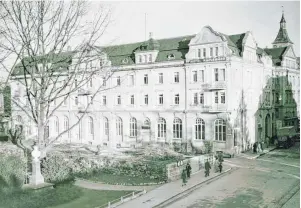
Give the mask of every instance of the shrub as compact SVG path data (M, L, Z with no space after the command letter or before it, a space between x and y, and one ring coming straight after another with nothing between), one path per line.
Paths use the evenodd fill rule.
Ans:
M204 143L204 150L205 154L207 154L212 153L213 147L213 142L208 140L205 140Z
M25 177L25 160L20 158L21 157L13 156L1 156L0 159L0 192L10 192L15 191L21 188L23 184Z

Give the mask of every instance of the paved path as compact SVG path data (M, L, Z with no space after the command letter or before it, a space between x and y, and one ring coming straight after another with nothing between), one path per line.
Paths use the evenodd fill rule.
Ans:
M134 191L140 191L144 190L149 191L156 188L160 186L160 185L142 186L128 186L118 185L114 185L99 183L92 182L84 180L77 179L75 183L75 185L85 188L89 189L100 190L117 190Z
M253 153L253 150L250 150L244 153L239 153L241 154L236 155L236 157L240 157L250 159L255 159L261 156L262 155L263 155L276 149L276 147L275 146L271 146L271 147L264 149L262 152L258 153Z
M182 182L183 181L179 180L165 184L133 200L120 205L118 208L151 208L169 199L174 196L183 192L191 188L197 184L204 182L214 177L219 175L221 173L212 173L212 170L209 177L205 177L204 175L204 171L203 170L191 176L186 186L182 186ZM224 172L229 170L229 166L224 165Z

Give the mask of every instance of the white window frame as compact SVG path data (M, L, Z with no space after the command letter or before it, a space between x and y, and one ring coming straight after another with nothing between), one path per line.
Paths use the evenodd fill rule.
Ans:
M159 84L163 84L164 82L163 73L158 73L158 82Z
M198 79L197 75L197 71L192 71L192 82L196 83Z
M162 93L160 94L158 94L158 105L163 105L164 103L164 94ZM161 101L162 101L162 102L161 103Z
M227 103L225 102L226 100L226 96L225 92L220 92L221 103L223 104Z
M178 93L174 95L174 103L175 105L179 105L180 103L180 94Z
M106 95L103 95L102 98L102 105L105 106L107 105L107 99Z
M64 116L64 131L67 131L68 129L68 134L67 135L69 139L71 137L69 127L69 118L66 116Z
M149 98L147 93L145 96L144 94L144 104L147 105L148 105L148 101L149 103L148 98Z
M193 105L198 105L198 94L199 93L195 92L193 94Z
M199 94L199 104L203 105L204 103L204 93L202 92L200 93Z
M119 75L117 78L117 86L120 86L121 84L121 79Z
M109 121L107 117L104 117L104 134L105 136L109 136Z
M200 82L204 82L205 80L205 73L204 72L206 71L203 70L198 71L200 72Z
M135 105L135 97L136 96L132 95L130 97L130 103L131 105Z
M135 84L134 75L129 75L129 86L134 86Z
M162 138L166 138L166 121L165 119L160 117L158 120L158 126L157 124L158 129L157 130L157 138L164 139Z
M179 83L179 72L174 72L174 83Z
M182 137L182 120L178 118L175 118L173 122L173 138L177 139L181 139Z
M123 136L123 122L121 118L119 116L116 120L116 135L119 136Z
M205 123L203 119L201 118L197 118L195 124L195 140L205 140Z
M117 105L121 105L121 95L118 95L117 98Z
M218 68L214 68L214 81L217 82L219 81L219 69Z
M144 85L148 85L148 74L144 74Z
M226 122L222 119L216 119L214 122L214 130L215 140L218 141L226 141Z
M137 137L137 122L136 118L132 117L130 119L130 137Z

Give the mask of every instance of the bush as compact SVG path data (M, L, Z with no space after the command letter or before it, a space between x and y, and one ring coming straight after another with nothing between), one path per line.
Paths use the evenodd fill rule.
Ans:
M205 150L204 148L205 154L209 154L212 153L213 147L213 142L211 141L205 140L204 142L204 146Z
M16 156L1 156L0 159L0 192L13 192L21 188L23 184L25 177L25 160L22 159Z

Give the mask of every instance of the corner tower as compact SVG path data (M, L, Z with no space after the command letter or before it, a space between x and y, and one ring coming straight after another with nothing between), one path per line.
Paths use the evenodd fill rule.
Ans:
M284 11L282 11L282 16L280 22L280 28L277 36L273 43L272 43L274 48L283 47L289 46L293 44L293 43L289 38L286 27L286 21L284 15Z

